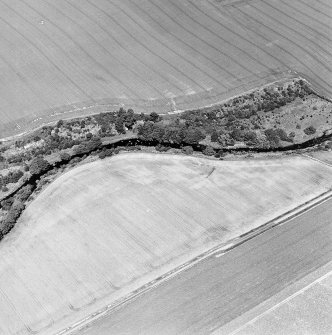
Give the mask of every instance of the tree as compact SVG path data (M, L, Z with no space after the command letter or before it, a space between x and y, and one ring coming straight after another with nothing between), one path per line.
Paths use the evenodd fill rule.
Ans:
M31 163L29 169L31 174L34 175L39 175L44 172L48 170L50 167L50 165L48 161L40 157L36 157L38 158L34 158Z
M211 146L207 146L203 151L203 154L208 156L212 156L215 155L215 151Z
M64 123L64 121L63 120L59 120L56 125L57 128L61 128L61 127Z
M99 138L93 138L92 140L84 142L79 145L75 148L75 154L80 154L78 155L89 153L101 147L102 145L101 139Z
M13 197L11 197L7 199L1 201L1 206L3 210L8 211L11 207L12 206L14 201Z
M125 125L126 127L131 129L134 124L136 120L136 118L133 110L132 109L128 109L125 115L124 121L125 119Z
M192 146L185 146L182 148L182 152L187 155L192 155L194 150L193 150Z
M61 161L66 162L67 162L71 159L71 155L65 152L61 152L60 155L60 157Z
M247 131L246 133L245 131L244 138L245 142L250 145L254 145L257 141L257 134L255 132L251 131Z
M3 236L7 234L14 226L17 220L24 209L25 207L23 203L19 201L16 201L10 209L0 225L0 231Z
M211 135L211 141L214 142L218 142L219 136L219 135L216 130L214 130Z
M167 127L165 128L165 132L163 138L163 142L166 142L180 144L184 141L185 134L186 132L184 128L185 127L174 126L170 126L172 127Z
M165 132L164 128L162 128L162 127L158 125L154 125L153 128L152 134L151 135L153 139L159 142L161 142L163 141L163 137Z
M279 128L275 130L276 135L283 141L292 142L292 140L288 137L286 132L282 129Z
M98 156L99 156L100 159L102 159L106 158L106 155L104 151L101 151Z
M102 151L99 153L99 157L100 159L104 159L105 158L113 155L114 151L114 149L112 148L108 148L110 149L106 149Z
M145 122L144 123L144 124L138 126L138 134L139 138L145 141L151 141L155 138L153 138L153 134L155 126L153 122L149 121Z
M120 134L125 134L126 132L125 128L124 127L124 118L123 116L119 116L116 121L115 124L116 131Z
M267 139L270 143L270 145L274 147L278 146L280 142L280 137L279 139L278 133L277 131L271 128L268 129L264 131L266 132L264 132Z
M119 118L120 117L124 117L126 113L126 110L122 107L121 106L117 114Z
M304 129L304 133L307 135L313 135L316 131L316 130L312 125Z
M154 123L159 121L160 120L160 116L155 112L151 112L153 113L150 113L149 118L150 121L154 122Z
M205 136L202 131L198 128L189 128L186 133L184 138L184 142L188 144L197 144L202 140L206 137Z
M235 128L230 134L231 138L232 138L236 141L243 141L244 137L244 133L245 134L241 129L237 128Z
M289 137L291 141L296 135L295 132L290 132L288 136L288 139Z
M155 149L160 152L165 152L171 149L170 148L170 147L159 144L156 146L155 145Z
M326 143L325 148L331 150L332 148L332 141L330 141Z
M32 185L26 185L19 190L16 195L16 199L22 202L23 203L27 200L32 193L33 188Z

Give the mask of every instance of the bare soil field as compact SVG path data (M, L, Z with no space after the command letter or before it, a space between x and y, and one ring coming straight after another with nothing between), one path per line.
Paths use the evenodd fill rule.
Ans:
M213 247L256 227L332 188L331 168L305 157L293 157L267 160L221 161L181 156L144 154L120 154L114 158L93 162L73 169L56 180L30 204L13 230L0 244L0 334L12 335L33 333L51 334L72 324L168 271Z
M51 120L114 109L121 104L141 110L166 112L172 110L201 107L282 77L290 71L297 72L310 81L320 91L330 97L332 92L331 59L331 16L332 6L326 1L302 0L287 1L283 0L220 1L214 0L193 1L132 0L95 1L87 0L76 1L68 0L3 0L0 4L0 44L1 90L0 99L1 113L0 138L21 132Z

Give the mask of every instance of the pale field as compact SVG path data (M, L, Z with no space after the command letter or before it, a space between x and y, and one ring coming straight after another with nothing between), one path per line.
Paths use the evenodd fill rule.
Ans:
M294 157L265 160L221 161L183 156L127 153L106 160L93 162L76 168L61 176L49 186L30 204L13 230L0 244L0 334L11 335L35 333L51 334L70 325L207 250L246 232L332 188L332 175L330 167L304 157Z
M201 107L281 77L289 70L295 71L311 81L318 90L331 97L332 87L331 65L332 42L331 31L332 5L326 0L252 0L248 1L178 0L79 0L1 0L0 5L0 88L0 105L1 111L0 138L21 132L52 120L114 109L122 103L139 111L154 111L166 112L173 109L179 109Z

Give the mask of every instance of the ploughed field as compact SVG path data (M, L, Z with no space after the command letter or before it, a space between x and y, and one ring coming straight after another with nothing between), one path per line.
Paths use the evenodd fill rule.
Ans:
M332 188L331 167L305 157L293 157L278 159L231 161L219 161L193 157L156 154L130 153L80 166L64 174L44 190L28 207L11 233L0 243L0 334L24 334L35 333L52 334L80 320L159 276L215 246L256 227Z
M289 70L296 71L310 80L317 89L330 97L332 92L331 59L332 46L331 39L332 5L326 0L252 0L248 1L192 0L111 0L76 0L3 0L0 4L0 56L1 82L0 109L1 113L0 138L29 129L42 123L60 118L113 109L121 103L141 111L156 111L165 112L179 109L201 107L281 77Z

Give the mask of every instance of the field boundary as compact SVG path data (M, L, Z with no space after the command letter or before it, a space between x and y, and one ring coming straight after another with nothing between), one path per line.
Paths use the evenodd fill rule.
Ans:
M223 99L219 100L215 102L201 107L197 107L182 109L175 109L174 111L170 111L166 113L157 113L164 116L167 115L173 115L193 111L204 111L205 109L212 108L233 99L250 93L257 90L262 90L266 87L270 86L282 81L292 80L297 78L303 80L313 89L313 85L305 78L300 74L293 70L289 70L278 75L282 76L275 80L269 81L262 85L255 86L249 89L246 89L240 93L229 96ZM42 127L54 124L60 119L64 120L81 119L89 116L98 114L98 112L92 108L105 107L104 113L111 104L97 104L90 106L84 106L81 108L75 108L63 113L56 113L60 117L55 120L43 123L25 131L11 136L0 138L0 143L3 143L15 140L30 134L37 130L42 128ZM125 106L126 104L122 102L112 104L114 108L119 108ZM81 111L83 112L82 116L73 116L69 114L77 111ZM323 99L329 99L324 96L320 94L317 90L313 90L316 95L317 95ZM137 107L134 101L131 106L128 102L126 106L134 109L134 111ZM236 91L240 87L236 87L229 91ZM84 111L91 109L93 110L87 113ZM146 104L151 101L146 100ZM146 106L147 110L151 107ZM249 85L249 83L243 85ZM173 99L167 99L171 101ZM67 116L64 115L66 112ZM226 93L224 92L222 95Z
M136 299L143 294L151 290L185 270L190 268L207 258L212 256L219 257L240 245L273 228L286 223L332 198L332 189L329 190L315 197L285 213L248 232L212 248L157 278L149 282L120 299L119 299L72 325L54 334L57 335L69 335L86 327L90 324L107 315L117 310L126 304Z

